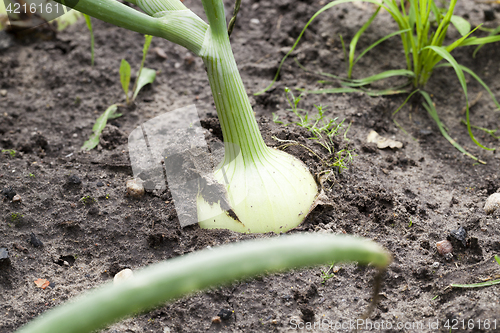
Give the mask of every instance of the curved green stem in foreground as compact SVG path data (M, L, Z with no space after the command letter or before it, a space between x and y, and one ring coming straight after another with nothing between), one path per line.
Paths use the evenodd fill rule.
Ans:
M17 333L44 333L65 332L80 333L92 331L122 318L159 305L165 302L206 288L265 273L282 271L287 269L317 265L333 261L337 262L354 261L364 265L370 263L379 268L387 267L391 260L390 254L375 242L350 236L307 234L275 237L226 245L213 249L209 249L175 258L149 267L135 274L133 278L118 284L110 283L74 301L52 310L20 329Z

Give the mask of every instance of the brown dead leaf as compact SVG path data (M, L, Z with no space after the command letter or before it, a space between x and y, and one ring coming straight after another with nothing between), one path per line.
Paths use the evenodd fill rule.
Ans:
M382 149L384 149L388 147L392 149L399 149L403 147L403 145L401 142L386 138L383 137L379 135L376 131L373 130L372 129L366 139L368 143L372 143L372 142L377 144L377 148Z
M162 48L156 47L154 48L153 49L154 53L159 57L165 59L169 58L168 57L166 53Z
M35 284L38 288L45 289L49 286L50 282L48 280L39 278L39 279L34 281Z

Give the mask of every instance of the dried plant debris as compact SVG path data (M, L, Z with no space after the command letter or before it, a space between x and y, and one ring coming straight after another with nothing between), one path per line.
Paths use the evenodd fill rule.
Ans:
M403 143L398 141L380 136L376 131L372 130L371 131L367 137L367 142L370 143L375 143L379 149L391 148L392 149L400 149L403 147Z

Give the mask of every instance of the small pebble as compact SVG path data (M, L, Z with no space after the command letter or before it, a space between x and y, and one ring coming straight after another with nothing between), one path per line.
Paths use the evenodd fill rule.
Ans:
M128 180L126 183L127 191L127 195L134 198L139 198L143 196L145 192L142 182L135 179L131 179L133 180Z
M453 248L451 242L447 240L444 240L436 243L437 250L439 253L441 255L446 257L453 252Z
M221 318L218 316L216 316L212 318L212 323L215 324L220 324L221 322Z
M1 91L0 89L0 94L3 98L4 97L7 95L7 90L3 89Z
M490 195L486 201L484 208L486 214L493 214L494 211L500 208L500 193L492 193L494 194Z
M439 268L439 264L440 266L439 262L434 262L432 265L433 268L435 269Z
M466 247L466 243L467 233L465 229L461 226L459 228L450 232L450 236L461 242L464 247Z
M105 185L102 181L98 181L100 182L97 182L96 186L97 184L97 187L103 187Z
M13 203L14 202L21 202L22 200L21 196L17 194L12 198Z
M114 282L115 284L120 283L129 279L133 277L133 271L130 269L126 268L117 273L114 277Z
M260 20L256 18L254 18L250 20L250 23L255 24L260 24Z
M163 333L171 333L171 329L167 326L165 328L164 326Z

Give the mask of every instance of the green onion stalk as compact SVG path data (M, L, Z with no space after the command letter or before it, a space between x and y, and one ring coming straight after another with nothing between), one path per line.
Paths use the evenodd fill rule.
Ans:
M142 9L143 13L113 0L81 0L72 8L102 20L140 33L161 37L185 47L203 60L205 65L224 139L225 151L224 158L214 172L215 180L225 188L225 197L215 203L203 195L203 191L199 191L197 198L198 221L202 228L222 228L244 233L285 232L299 225L308 214L318 194L318 189L314 178L303 163L289 154L267 147L261 135L235 61L228 36L224 8L222 0L202 0L209 25L190 10L180 0L138 0L130 1Z

